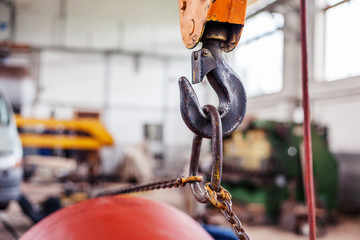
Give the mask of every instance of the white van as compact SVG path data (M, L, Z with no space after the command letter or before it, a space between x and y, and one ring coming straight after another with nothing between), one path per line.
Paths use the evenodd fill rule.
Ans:
M20 186L22 179L23 173L22 164L22 160L23 152L21 143L20 138L16 126L15 122L15 118L11 107L5 97L3 93L0 92L0 209L5 209L11 200L16 200L20 193Z

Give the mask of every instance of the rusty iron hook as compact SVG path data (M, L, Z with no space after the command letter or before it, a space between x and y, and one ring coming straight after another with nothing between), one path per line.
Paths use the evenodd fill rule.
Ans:
M192 57L192 76L193 84L199 83L206 75L210 84L217 94L219 98L219 103L218 110L221 115L223 130L223 136L227 136L231 134L242 121L244 117L246 109L246 93L240 79L233 69L227 64L222 53L220 40L207 40L204 44L201 50L193 52ZM206 138L211 138L212 132L211 121L207 115L200 106L199 101L194 90L186 77L179 78L180 98L181 104L180 106L182 117L189 129L199 136Z

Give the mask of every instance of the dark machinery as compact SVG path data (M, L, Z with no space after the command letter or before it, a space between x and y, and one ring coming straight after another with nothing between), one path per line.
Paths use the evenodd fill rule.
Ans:
M266 217L273 222L278 221L281 211L281 206L286 200L291 199L303 203L305 202L304 185L304 175L303 170L304 162L302 142L303 140L302 125L291 123L282 123L271 121L253 121L246 130L236 132L230 137L224 140L224 166L223 179L224 185L233 194L233 199L241 202L252 203L259 203L264 204ZM312 132L314 167L315 193L318 208L326 209L329 214L333 213L337 205L338 167L336 159L330 152L327 145L327 133L325 128L313 125Z

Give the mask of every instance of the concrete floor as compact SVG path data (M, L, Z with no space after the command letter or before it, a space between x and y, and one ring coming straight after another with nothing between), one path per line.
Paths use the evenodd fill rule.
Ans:
M320 238L323 240L336 240L341 239L352 240L356 240L360 239L360 216L353 217L345 216L340 216L338 225L328 226L326 235ZM252 239L283 240L294 239L305 240L307 237L297 235L280 229L274 226L247 226L245 222L244 227ZM0 217L11 225L16 231L19 236L20 236L29 229L32 225L31 221L23 215L20 208L16 202L12 202L7 210L0 213ZM39 203L50 196L55 196L60 194L62 190L62 186L58 184L41 185L23 184L22 189L23 191L33 203ZM161 190L149 192L142 194L135 194L143 197L150 198L162 201L184 210L184 189L170 189L168 190ZM0 222L0 240L11 240L16 239L3 227L5 226Z

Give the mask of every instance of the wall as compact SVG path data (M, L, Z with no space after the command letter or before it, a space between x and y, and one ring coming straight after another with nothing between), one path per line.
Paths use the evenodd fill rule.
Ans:
M338 153L345 153L360 154L360 146L357 140L360 134L360 126L359 122L360 118L360 77L346 79L335 81L336 82L323 83L313 82L312 87L312 102L313 120L328 127L329 131L329 143L331 151Z
M30 44L34 46L55 46L91 49L121 49L131 51L171 54L186 54L181 42L180 31L178 27L179 21L177 1L160 0L144 1L109 0L100 1L90 0L16 0L17 14L17 21L15 38L18 42L22 42Z
M183 46L179 27L178 5L177 1L160 0L142 1L108 0L104 1L64 0L16 0L17 18L15 41L31 45L36 51L27 56L15 54L8 62L14 64L20 62L31 69L37 92L37 96L33 105L25 107L22 111L23 115L47 118L54 114L56 118L68 119L73 117L73 112L77 110L101 111L104 123L115 139L116 147L104 149L102 153L104 159L103 170L108 173L114 171L119 163L123 149L131 145L140 144L143 140L143 124L164 124L164 147L167 160L166 167L177 164L181 167L184 151L188 151L191 145L192 135L183 122L179 110L179 93L177 79L183 75L190 77L190 51ZM204 99L203 95L205 86L197 86L200 100Z
M17 9L16 42L32 44L38 51L34 53L39 61L32 67L37 85L38 96L32 109L23 110L25 113L45 117L54 112L57 117L70 118L75 109L94 109L102 112L104 122L116 140L116 148L106 149L103 154L107 160L104 169L108 172L114 169L120 159L123 148L133 144L139 144L143 139L142 126L146 123L164 123L164 145L168 162L180 166L184 160L183 153L189 150L192 137L191 133L184 124L179 113L179 96L177 84L178 77L182 75L190 77L190 51L183 47L180 36L177 1L162 0L140 1L110 0L102 1L66 0L16 0ZM313 59L317 49L314 43L315 36L314 19L314 1L310 1L309 8L309 42L310 46L309 53L310 84L312 117L313 121L328 126L330 147L333 152L347 152L360 154L360 149L355 137L360 135L359 120L360 91L359 78L348 79L329 83L319 82L316 78ZM284 81L283 88L279 93L249 98L247 116L291 122L299 111L301 95L299 23L298 6L292 0L288 5L276 6L275 10L285 15L284 38ZM217 103L217 98L205 83L195 87L202 104Z
M190 63L186 58L172 59L141 56L135 57L118 54L76 53L50 50L41 52L40 89L39 96L31 114L40 117L48 117L52 114L59 118L72 118L74 110L93 110L102 112L104 123L115 139L116 147L104 151L103 156L109 160L103 165L105 172L109 172L115 168L120 160L123 149L131 145L139 145L143 140L143 124L164 124L164 141L169 165L174 162L178 162L180 157L179 152L189 148L191 144L191 134L182 121L179 108L179 94L177 79L182 75L190 76ZM201 94L201 85L198 90L200 99L204 98Z
M311 114L311 118L314 123L320 124L328 127L329 133L329 140L330 150L335 153L345 153L360 154L360 146L356 138L360 135L360 127L359 123L360 115L359 109L360 103L360 76L330 82L326 82L317 74L320 67L318 61L324 61L322 56L323 42L321 42L323 23L314 22L319 18L318 14L322 12L316 10L316 0L311 0L308 4L308 39L309 83ZM283 89L278 93L253 97L248 100L247 116L253 116L262 119L268 119L280 121L298 121L302 119L301 108L301 67L300 36L299 27L300 25L298 1L280 1L267 10L282 13L285 19L283 31L284 33L284 44ZM232 54L241 54L241 52L235 53ZM261 58L261 53L257 53ZM230 60L234 57L230 55Z

